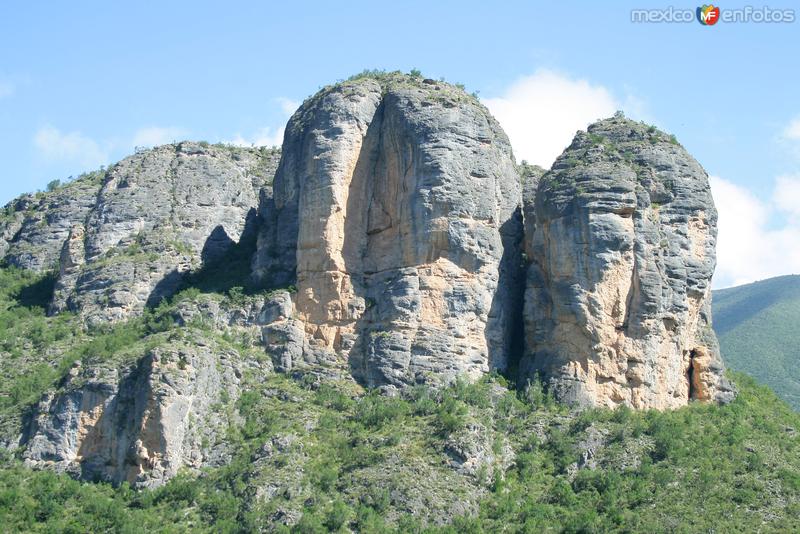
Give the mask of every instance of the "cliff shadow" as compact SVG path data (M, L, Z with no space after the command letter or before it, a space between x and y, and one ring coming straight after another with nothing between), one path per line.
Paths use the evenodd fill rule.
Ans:
M493 296L485 332L489 359L488 363L491 371L496 371L515 381L524 349L524 328L523 313L526 272L527 268L522 253L524 234L522 211L519 206L509 219L500 226L500 232L503 250L499 265L498 284Z
M58 277L57 271L51 271L32 283L22 287L13 296L17 301L20 306L29 307L36 307L47 308L53 297L55 287Z
M364 308L354 322L352 344L349 348L347 363L351 375L360 384L367 387L386 382L385 377L375 369L375 356L373 332L380 320L379 308L383 307L385 289L379 281L373 280L374 271L365 265L365 256L368 250L370 237L370 214L378 175L385 179L385 163L382 151L385 102L380 102L364 136L348 189L342 253L346 271L350 275L353 291L357 297L364 299Z
M266 289L285 288L297 284L296 270L297 264L297 245L299 226L298 208L296 195L280 207L276 203L273 190L262 190L258 210L259 222L255 248L252 258L252 283ZM281 176L293 172L287 169ZM285 166L291 169L292 165L287 163Z
M201 267L195 271L183 272L173 269L169 272L155 285L146 302L146 308L154 308L163 300L170 297L179 291L190 288L196 288L203 292L226 292L235 287L240 287L246 292L254 292L260 289L251 279L251 261L256 249L259 220L255 208L251 208L246 217L244 227L237 242L232 239L221 225L216 226L206 239L201 250Z

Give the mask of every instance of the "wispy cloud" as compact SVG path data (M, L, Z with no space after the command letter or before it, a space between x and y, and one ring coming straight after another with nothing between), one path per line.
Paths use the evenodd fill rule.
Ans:
M86 169L96 168L109 162L111 149L110 143L100 143L84 135L78 131L64 132L50 125L38 129L33 140L35 146L43 158L53 161L59 161L77 164Z
M238 133L231 139L223 142L239 146L278 146L282 145L284 133L284 125L279 126L271 126L263 127L254 132L250 135L244 135ZM300 102L286 97L278 97L273 100L280 108L282 115L282 122L285 122L297 109L300 105Z
M0 99L12 96L15 91L15 87L12 83L5 81L0 81Z
M279 97L275 99L280 106L282 111L287 118L293 114L297 109L300 106L301 102L285 97Z
M783 132L783 138L794 141L800 141L800 116L798 116L789 122L789 123L785 128Z
M717 253L717 267L714 282L714 287L727 287L791 273L800 273L800 210L796 203L800 196L800 176L779 176L775 182L771 199L763 202L745 188L717 176L710 177L712 190L719 215Z
M266 127L258 130L251 135L246 137L238 134L232 139L223 142L234 145L247 147L254 146L279 146L283 143L284 127L274 128Z
M798 115L788 121L780 132L776 140L776 144L786 150L786 153L796 160L800 158L800 115Z
M779 210L783 212L789 216L791 221L800 225L800 174L782 175L777 178L772 197L772 200Z
M500 97L481 99L501 124L509 136L516 157L549 168L557 156L569 145L577 130L583 129L596 120L610 116L623 105L602 85L593 84L586 80L573 78L551 70L539 69L532 75L521 78L514 83ZM639 107L643 105L640 100L629 102Z
M719 213L719 235L717 249L718 264L714 282L715 287L725 287L747 283L775 276L800 273L800 173L788 173L775 177L769 197L765 201L759 198L746 188L717 176L711 176L712 191ZM800 115L788 122L780 132L778 139L794 153L800 155Z
M160 145L167 144L185 139L189 136L188 130L178 127L165 127L151 126L140 129L134 133L132 144L135 146L146 146L150 147Z

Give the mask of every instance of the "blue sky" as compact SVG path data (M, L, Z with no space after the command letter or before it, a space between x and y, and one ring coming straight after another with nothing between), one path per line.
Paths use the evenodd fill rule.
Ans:
M428 76L464 83L470 91L477 90L510 134L517 155L547 165L578 128L620 106L632 117L653 122L675 135L712 175L715 197L721 213L718 287L800 270L800 100L797 95L800 49L800 23L782 24L632 24L630 9L668 7L671 2L574 2L559 5L532 1L429 1L388 3L366 2L51 2L3 3L0 11L0 203L45 184L124 157L136 146L185 139L266 144L280 139L280 129L294 106L320 87L366 68L420 69ZM773 8L792 7L787 0L768 4ZM723 3L722 10L743 6ZM672 5L694 9L698 4Z

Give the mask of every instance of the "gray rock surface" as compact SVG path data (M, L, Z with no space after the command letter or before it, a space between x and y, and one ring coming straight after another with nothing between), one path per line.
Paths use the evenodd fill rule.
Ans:
M526 351L521 367L529 374L542 372L561 400L582 404L610 406L625 404L638 408L669 408L685 405L690 399L728 401L734 396L724 376L716 340L710 325L711 278L714 270L717 216L705 171L675 140L657 129L628 120L619 114L581 131L540 182L532 210L528 196L525 211L535 215L534 231L525 237L532 262L528 275L525 301Z
M60 274L51 308L52 314L67 309L80 312L91 325L118 320L140 313L146 305L154 305L177 290L187 272L219 259L248 232L255 232L257 206L260 192L270 185L278 159L278 151L266 149L249 149L184 142L138 153L123 160L110 169L84 224L79 224L64 232Z
M522 238L521 193L508 139L486 109L476 100L450 84L392 74L382 79L358 79L325 89L307 101L289 121L272 199L266 198L261 211L265 221L254 263L254 275L272 285L296 283L295 318L268 333L269 346L285 346L282 366L305 364L349 365L353 374L366 384L398 386L430 377L441 379L464 373L473 377L508 366L515 310L520 304L515 285L521 283L519 251Z
M130 351L90 355L38 403L20 441L27 463L70 472L80 478L149 487L162 484L180 470L222 465L228 458L225 433L238 424L234 404L243 392L273 371L303 375L306 385L334 377L363 392L353 381L388 392L412 383L479 377L492 370L519 372L523 380L541 374L560 400L583 405L664 409L682 406L692 400L726 402L733 398L710 324L710 283L715 264L716 214L705 171L675 140L654 128L615 116L581 131L550 171L525 164L515 166L507 136L477 99L444 82L391 74L352 80L324 89L306 101L289 121L282 151L237 148L186 142L136 153L102 173L91 174L49 193L24 196L7 207L0 218L0 255L10 264L39 271L59 268L49 312L75 311L91 327L129 319L173 293L204 266L217 265L214 276L226 277L235 249L247 272L225 289L253 281L274 291L254 295L198 293L160 310L177 326L152 334ZM420 495L439 492L458 504L428 513L445 521L457 509L473 512L484 483L501 476L514 462L514 448L478 417L446 437L437 466L415 463L400 455L352 474L355 483L369 485L392 478L391 498L406 503L413 515L430 505ZM315 423L310 416L307 428L269 438L252 458L256 501L281 500L274 521L294 524L304 504L304 440ZM591 431L580 445L581 457L572 470L597 467L608 455L605 433ZM519 430L542 438L544 426ZM636 442L636 459L649 444ZM255 242L254 252L233 245ZM469 487L469 498L460 499L461 487Z
M0 259L5 260L8 264L36 271L44 271L58 268L59 260L63 245L71 229L76 225L83 226L90 211L94 207L104 174L103 170L81 176L73 181L50 192L43 192L21 196L7 205L0 216Z
M117 483L126 481L137 487L149 487L161 484L176 474L180 468L197 469L224 463L228 455L224 437L229 425L229 408L240 393L240 378L245 367L259 369L237 352L222 347L198 331L191 331L185 338L160 344L130 366L119 368L97 364L74 367L59 390L47 395L40 403L25 440L25 459L29 465L67 471L85 480L101 480Z
M498 438L482 424L477 422L470 422L463 428L449 436L444 445L445 454L449 457L451 467L460 473L483 479L481 483L489 482L496 474L499 478L514 463L514 452L506 441Z
M514 162L507 137L485 108L461 90L445 83L394 74L348 81L323 90L305 102L289 122L282 152L181 142L135 154L102 173L81 179L49 193L25 197L8 206L0 220L0 252L8 263L37 271L59 266L50 312L75 310L91 327L130 318L181 288L187 274L216 263L223 277L236 243L253 242L252 280L275 291L253 295L195 295L169 308L177 328L153 335L152 342L120 362L93 354L40 401L21 441L28 464L65 470L77 476L145 487L161 484L181 470L224 464L228 452L224 438L243 388L242 373L311 372L311 379L347 378L388 391L418 382L446 382L459 375L473 380L492 370L542 375L561 401L586 405L668 409L696 400L726 402L735 395L725 378L710 320L710 283L715 264L716 215L705 171L678 143L657 129L614 116L580 133L550 171ZM443 453L454 474L475 480L502 474L514 459L509 443L495 443L490 428L478 420L447 438ZM300 460L303 449L288 435L269 440L253 464L268 474L275 454ZM264 500L280 497L276 492L303 493L289 470L284 481L259 481ZM574 469L595 466L603 440L591 438ZM420 481L412 477L392 490L403 498L414 493ZM380 478L380 466L363 474ZM250 250L240 251L247 269Z
M50 192L22 196L6 206L0 216L0 258L9 264L36 271L55 270L59 274L49 312L78 311L91 325L124 319L140 313L146 305L155 305L180 287L186 273L223 258L232 245L257 231L259 197L271 197L271 184L280 154L276 149L253 149L203 143L184 142L139 152L102 171L87 174Z

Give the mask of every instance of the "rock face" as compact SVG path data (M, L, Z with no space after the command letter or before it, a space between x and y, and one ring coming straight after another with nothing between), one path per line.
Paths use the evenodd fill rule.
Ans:
M0 218L0 258L9 264L36 271L58 268L62 247L72 228L76 225L82 227L90 211L94 207L101 184L103 172L85 174L72 182L51 192L22 196L6 206L5 212Z
M101 324L136 316L148 305L156 304L179 288L186 273L222 259L232 246L256 232L259 197L271 195L271 184L280 154L277 149L254 149L183 142L140 152L103 171L88 174L51 192L24 196L9 204L0 218L0 258L9 264L38 271L54 269L59 272L49 312L56 313L66 310L79 312L91 324Z
M154 349L130 367L119 370L105 367L74 367L58 394L46 396L40 403L30 431L24 456L31 466L49 466L72 473L85 480L101 480L117 483L126 481L139 488L157 485L177 474L179 467L196 468L218 464L225 459L224 435L229 423L223 410L213 407L224 399L237 399L242 362L240 355L220 348L212 341L195 336L191 343L172 343Z
M485 107L450 84L399 76L380 80L366 79L347 82L325 90L308 100L289 121L272 199L262 209L265 224L254 263L254 274L274 285L296 283L295 320L272 337L273 344L283 345L281 366L348 364L353 374L368 385L397 386L432 376L441 378L463 373L473 377L508 366L518 292L522 228L519 183L507 138Z
M353 377L362 385L390 390L418 382L445 382L458 375L474 379L492 370L543 377L560 400L583 405L664 409L683 406L691 400L727 402L735 395L725 378L710 321L710 283L715 264L716 214L705 171L676 141L656 129L615 116L578 134L550 171L514 162L507 136L481 103L450 84L395 74L351 80L325 89L306 101L288 123L282 151L225 147L186 142L134 154L101 175L88 176L50 193L24 197L7 207L0 220L0 253L9 264L37 270L59 267L50 313L74 309L89 326L128 319L175 292L187 279L185 275L214 263L223 277L236 249L247 271L231 288L251 280L274 291L253 295L195 295L168 308L176 326L114 364L98 353L74 369L38 405L22 439L28 463L58 467L86 478L150 486L162 483L181 469L215 465L225 460L224 434L235 412L220 410L242 394L242 374L313 370L318 376ZM489 430L475 423L460 442L447 445L454 468L469 474L498 461L498 452L485 447ZM253 241L253 251L238 245Z
M67 309L80 312L91 323L97 324L124 319L141 312L145 305L153 305L179 288L185 273L221 258L230 247L255 229L255 211L261 190L269 187L279 155L275 151L212 146L186 142L160 147L126 158L109 170L86 219L72 226L62 240L60 271L51 308L52 314Z
M238 419L233 407L246 387L245 373L254 381L273 372L272 366L261 348L261 331L271 323L284 320L289 293L276 292L270 296L253 297L239 303L213 295L203 296L177 304L172 316L178 329L151 336L145 339L147 349L143 356L118 362L106 362L101 358L74 365L57 390L46 395L39 403L22 439L26 463L38 467L51 467L86 480L100 480L116 483L126 481L139 488L161 485L183 468L194 470L221 465L230 459L226 434ZM226 339L239 340L235 346Z
M535 222L527 226L526 247L531 259L525 296L526 349L522 364L525 373L542 373L561 400L587 405L614 406L624 404L637 408L671 408L685 405L690 399L728 401L734 396L724 376L716 340L710 325L710 282L714 270L717 216L705 171L675 140L652 127L630 121L619 115L581 131L538 185L533 208L526 197L526 214L533 213Z

